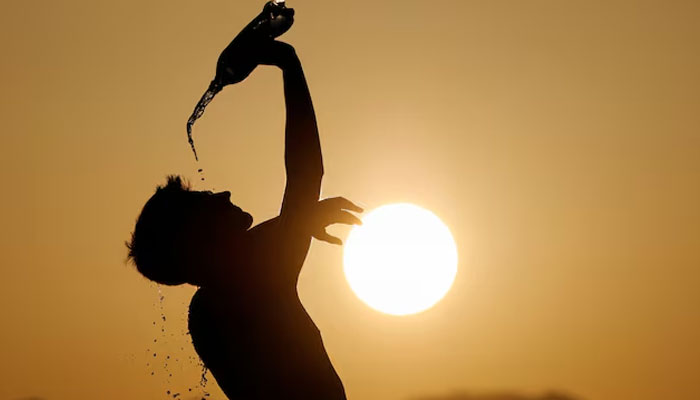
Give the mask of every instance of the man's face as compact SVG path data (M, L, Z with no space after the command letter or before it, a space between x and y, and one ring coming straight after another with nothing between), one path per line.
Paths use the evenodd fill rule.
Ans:
M253 218L249 213L245 212L239 207L231 203L230 198L230 192L226 191L217 193L207 191L191 192L194 200L195 214L195 218L208 225L213 229L226 232L239 233L248 229L252 224Z

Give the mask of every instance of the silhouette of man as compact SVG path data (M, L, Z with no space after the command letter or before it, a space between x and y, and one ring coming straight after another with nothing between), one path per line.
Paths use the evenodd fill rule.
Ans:
M345 399L344 388L327 355L318 329L301 304L297 292L297 280L313 237L334 244L342 244L341 240L328 234L324 228L334 223L361 224L360 220L347 210L361 212L361 208L341 197L319 200L323 170L321 150L314 110L301 64L292 45L270 39L239 57L248 57L258 65L271 65L282 69L286 109L285 160L287 179L280 215L250 229L253 218L229 201L230 192L215 193L192 191L176 176L169 177L166 185L158 188L144 207L137 221L129 248L129 255L143 275L154 281L169 285L189 283L200 287L190 303L189 328L195 349L229 399L283 399L328 400Z

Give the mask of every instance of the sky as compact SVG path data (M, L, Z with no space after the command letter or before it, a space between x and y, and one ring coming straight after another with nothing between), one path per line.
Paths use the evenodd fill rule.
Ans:
M304 66L318 116L325 161L323 196L346 196L368 209L395 202L410 202L431 210L449 226L459 249L459 271L452 289L436 307L414 316L394 317L371 310L352 293L342 273L342 248L314 242L300 279L300 298L323 334L325 345L351 400L470 399L547 399L546 392L590 400L700 399L700 149L700 23L700 3L693 1L512 1L334 1L289 0L297 12L295 27L281 38L295 46ZM213 399L225 399L212 379L202 388L200 368L186 332L186 308L194 287L157 288L126 263L125 245L142 205L168 174L183 174L200 190L231 190L231 199L261 222L277 214L284 185L283 148L284 114L280 71L262 67L242 84L226 88L210 106L194 132L201 163L195 163L184 134L187 117L212 78L217 55L262 6L261 1L134 1L41 0L5 3L0 18L0 117L2 121L1 180L2 328L0 332L0 399L166 399L168 390L190 400L208 391ZM198 181L197 168L204 168L206 182ZM333 231L345 238L349 230L340 226Z

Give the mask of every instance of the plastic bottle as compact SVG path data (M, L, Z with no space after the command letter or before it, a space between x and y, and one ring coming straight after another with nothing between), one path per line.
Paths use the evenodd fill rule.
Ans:
M237 57L248 48L258 45L260 41L273 39L285 33L293 24L294 9L286 7L284 0L273 0L266 3L261 13L252 20L232 41L223 51L220 55L217 64L215 77L204 94L199 101L187 122L187 137L195 157L198 161L198 158L192 136L192 128L196 120L202 116L206 107L221 90L227 85L238 83L243 80L255 69L256 65L252 60Z

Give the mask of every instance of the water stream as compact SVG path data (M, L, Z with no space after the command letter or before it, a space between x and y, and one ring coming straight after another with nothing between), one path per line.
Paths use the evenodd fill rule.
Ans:
M187 122L187 134L188 140L196 160L199 161L194 142L192 134L192 129L194 124L203 114L208 105L218 93L222 90L223 86L215 80L213 80L195 107Z

